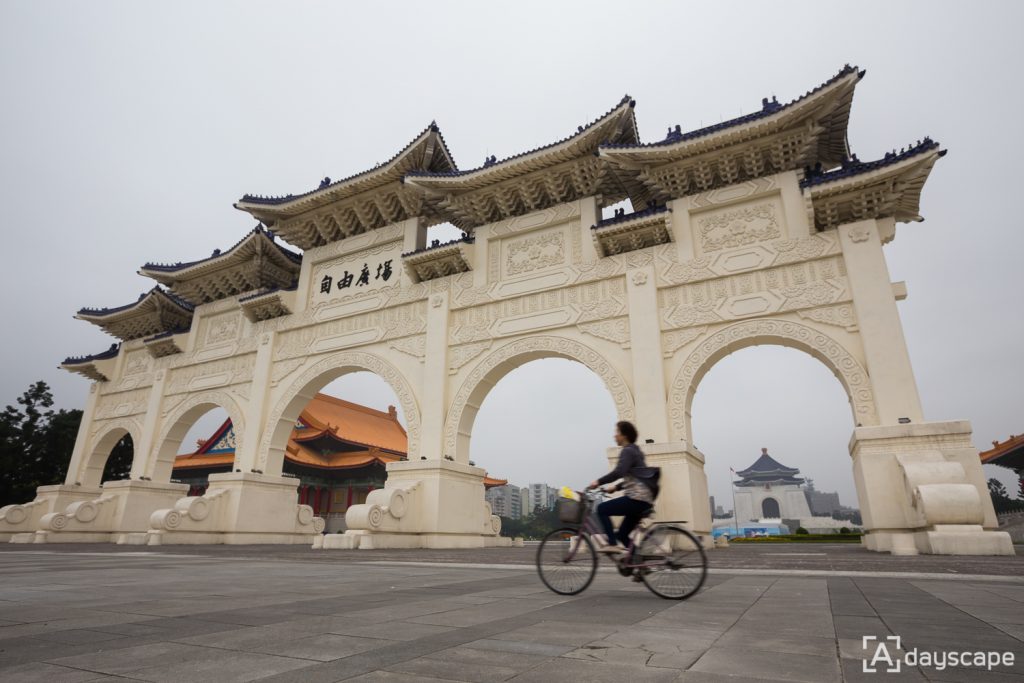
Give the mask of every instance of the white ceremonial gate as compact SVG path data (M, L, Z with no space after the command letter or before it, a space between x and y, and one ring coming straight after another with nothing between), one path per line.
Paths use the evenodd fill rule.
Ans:
M458 171L439 131L433 124L385 164L303 194L276 198L247 196L235 205L262 223L232 248L192 263L142 267L159 285L131 305L78 312L123 341L109 351L62 364L94 381L65 484L41 487L34 502L0 509L0 535L21 542L108 541L123 543L313 543L328 547L475 547L497 544L500 523L484 500L483 470L468 463L476 412L492 386L511 370L534 359L557 357L580 362L604 380L620 418L636 421L650 463L664 468L657 514L685 521L707 539L711 529L703 454L691 445L690 406L701 379L720 358L749 345L778 344L805 351L829 367L848 393L854 426L849 451L870 549L896 553L1013 554L1011 542L998 526L968 422L925 421L897 310L906 288L890 281L882 246L895 238L896 223L917 220L920 193L933 165L945 153L930 139L868 163L851 156L847 144L848 111L862 73L851 67L788 105L766 100L755 113L687 134L675 128L661 142L640 143L630 98L562 141L467 171ZM288 437L306 403L329 382L356 370L374 372L395 390L408 424L408 460L388 464L386 486L346 513L348 532L322 537L323 522L296 499L297 480L281 475ZM188 429L212 406L228 411L236 439L233 472L212 475L205 495L187 497L187 486L170 481L174 458ZM109 449L126 433L133 437L135 455L130 480L100 482ZM460 241L427 245L427 228L447 221L466 232ZM632 207L602 221L602 209L628 199Z

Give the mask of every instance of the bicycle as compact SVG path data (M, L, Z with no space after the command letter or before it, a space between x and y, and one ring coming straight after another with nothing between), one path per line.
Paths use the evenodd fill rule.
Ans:
M697 593L705 581L707 573L707 559L699 539L680 525L686 521L652 521L653 509L646 514L632 535L626 551L617 557L611 557L621 575L643 582L650 591L661 598L683 600ZM549 533L541 542L536 555L536 564L542 583L554 592L563 595L577 595L588 587L596 575L598 560L592 536L604 534L596 517L595 506L606 498L601 492L581 491L579 501L562 498L556 503L561 521L580 525L557 529Z

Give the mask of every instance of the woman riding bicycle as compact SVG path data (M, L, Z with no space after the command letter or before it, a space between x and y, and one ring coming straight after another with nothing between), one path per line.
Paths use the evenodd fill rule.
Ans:
M625 495L603 502L597 506L597 513L607 537L607 545L598 549L599 552L614 554L625 552L629 543L629 536L643 518L653 508L655 493L638 475L647 470L644 454L636 444L638 434L635 426L627 421L621 421L616 424L615 441L621 448L617 465L612 471L591 483L588 488L594 488L621 480L618 485L606 488L606 490L623 490ZM620 515L623 519L616 536L611 517Z

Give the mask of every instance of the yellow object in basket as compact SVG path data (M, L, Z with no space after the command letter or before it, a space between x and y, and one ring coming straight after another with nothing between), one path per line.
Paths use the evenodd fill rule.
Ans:
M560 497L578 501L580 498L578 493L566 486L562 486L559 492Z

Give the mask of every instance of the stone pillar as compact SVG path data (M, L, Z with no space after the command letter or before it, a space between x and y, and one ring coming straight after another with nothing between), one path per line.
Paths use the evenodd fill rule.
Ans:
M976 448L970 442L971 429L968 421L948 421L855 428L850 444L855 482L866 532L863 543L868 549L902 555L929 554L1014 555L1014 549L1008 533L995 531L998 525Z
M641 439L652 439L656 442L668 442L669 428L666 395L666 385L661 344L657 290L653 265L627 270L626 278L633 377L633 392L636 408L637 426Z
M838 231L868 372L870 377L880 423L884 425L897 424L902 417L914 422L923 422L923 413L898 312L894 293L882 247L880 230L893 230L892 219L877 221L873 219L840 226Z
M157 482L169 482L174 463L158 463L157 458L159 446L156 442L160 419L161 407L166 380L167 372L161 369L154 374L154 381L151 387L139 441L133 445L134 449L133 458L130 474L130 479L139 479L143 476L147 476Z
M269 390L273 364L273 358L276 335L272 330L261 334L254 364L250 398L245 408L244 427L233 469L250 472L258 468L260 457L259 449L264 429L271 428L265 424L267 419ZM279 458L273 467L274 471L267 473L275 476L280 476L284 458Z
M593 196L579 200L580 218L578 228L581 232L582 262L586 264L595 263L600 259L594 239L592 226L596 225L603 217L600 206L601 196Z
M94 381L90 386L88 396L74 445L64 484L73 485L80 481L83 465L88 459L89 435L92 427L95 410L100 394L100 384Z
M423 362L423 379L419 393L422 402L419 406L421 417L420 453L408 453L409 460L417 460L422 456L432 460L442 459L444 455L456 455L443 453L445 410L447 405L449 301L447 292L433 294L428 298L426 329L425 354Z

